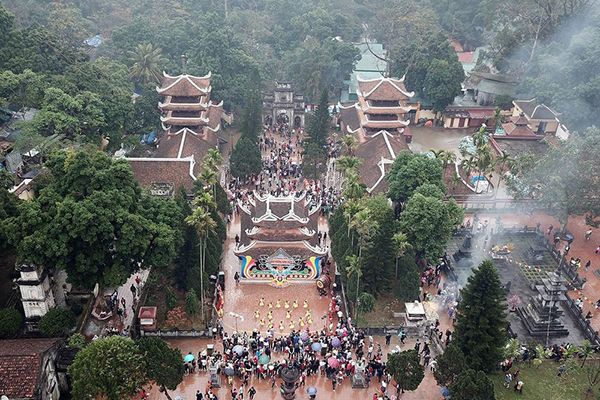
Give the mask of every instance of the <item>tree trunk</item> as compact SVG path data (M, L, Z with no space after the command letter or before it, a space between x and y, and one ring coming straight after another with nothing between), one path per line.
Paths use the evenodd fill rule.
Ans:
M168 393L167 388L163 385L161 385L161 389L164 393L167 398L167 399L172 400L171 396Z
M399 257L396 257L395 262L395 277L397 280L398 276L398 261Z
M204 268L204 263L205 259L204 254L205 245L204 244L205 240L201 238L200 247L200 256L201 260L200 265L200 276L201 286L200 295L201 307L202 319L204 319L204 286L203 282Z

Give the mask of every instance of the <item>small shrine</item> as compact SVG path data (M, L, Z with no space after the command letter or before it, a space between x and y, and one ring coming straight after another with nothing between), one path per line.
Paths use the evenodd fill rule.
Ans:
M531 303L524 307L517 308L518 315L531 336L566 336L570 333L565 327L561 319L564 312L560 305L561 302L566 300L566 293L568 290L565 284L565 279L559 275L553 272L546 272L546 278L542 278L540 284L535 285L536 295L531 299Z

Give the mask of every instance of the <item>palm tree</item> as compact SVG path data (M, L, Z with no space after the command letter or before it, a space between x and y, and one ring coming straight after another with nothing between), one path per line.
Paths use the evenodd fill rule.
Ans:
M359 178L357 173L352 171L347 171L347 176L346 176L343 184L344 190L344 196L348 199L359 199L364 195L365 189L360 183Z
M461 179L459 175L454 171L453 170L453 174L451 178L450 179L453 190L461 181Z
M476 162L475 157L472 156L467 159L463 159L461 162L461 166L464 170L465 172L468 180L472 171L477 167L477 163Z
M197 194L193 201L193 205L204 210L204 211L209 212L210 210L211 209L215 207L215 202L214 197L210 194L212 193L204 191L199 194Z
M353 135L349 134L346 134L342 139L342 143L344 146L346 151L346 155L351 156L353 156L355 148L356 148L356 141Z
M357 173L356 172L361 163L361 160L355 157L349 156L342 156L337 160L338 170L340 170L344 176L351 172Z
M477 192L478 187L479 183L479 177L482 173L484 174L493 168L494 162L490 146L488 144L484 144L484 145L477 147L476 158L475 157L476 164L478 171L478 178L475 191Z
M450 151L445 151L447 152L444 152L442 159L441 159L445 170L448 165L456 162L456 155L454 152Z
M355 255L350 255L346 257L347 263L348 261L347 272L348 278L356 277L356 287L355 310L355 319L358 312L358 303L359 289L360 279L363 274L360 257L358 257Z
M438 159L442 159L442 157L445 152L444 150L440 150L430 149L429 152L431 152L437 160Z
M349 198L344 204L344 209L343 213L346 220L346 223L348 228L347 237L350 238L351 225L352 217L365 207L363 205L359 200L354 198ZM352 238L351 243L353 247L353 236Z
M508 153L503 152L497 157L496 162L496 164L500 164L499 178L497 187L496 188L496 196L497 198L499 188L502 181L505 177L504 176L504 169L506 165L511 165L513 161L513 160Z
M207 187L212 187L213 197L216 198L216 192L217 174L210 166L204 165L198 177L201 182Z
M392 241L395 251L396 260L395 261L395 276L397 279L398 267L398 260L405 255L406 251L411 250L412 246L408 241L407 235L401 232L397 232L392 237Z
M353 229L358 233L359 239L359 258L362 257L362 251L364 247L368 241L374 233L379 227L377 221L373 219L370 210L367 208L363 208L353 216L350 224Z
M221 154L218 149L214 148L210 148L212 149L209 149L206 156L205 157L205 164L215 171L216 172L218 172L219 167L222 162L223 162L223 158Z
M589 340L585 339L587 340L584 340L581 346L579 346L579 356L583 358L582 362L581 367L584 367L585 363L588 358L594 351L594 349Z
M498 107L496 107L494 114L494 115L492 118L492 119L494 123L494 133L502 123L504 118L502 114L502 110Z
M161 78L162 65L164 64L164 59L160 48L149 43L147 44L139 44L134 51L129 52L130 59L133 63L130 69L130 77L136 82L145 85L151 82L157 83L160 82Z
M196 230L199 238L200 272L200 283L201 287L200 293L201 309L203 319L205 315L204 310L205 305L204 298L204 274L206 255L206 245L209 234L215 230L217 226L217 224L208 211L198 206L185 220L188 225L193 226Z

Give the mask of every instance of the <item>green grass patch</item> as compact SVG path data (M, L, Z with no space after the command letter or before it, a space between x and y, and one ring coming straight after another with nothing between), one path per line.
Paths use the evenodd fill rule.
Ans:
M576 362L563 376L559 377L557 375L560 364L549 360L543 362L539 367L526 363L520 363L513 366L512 373L519 367L520 371L519 379L524 382L523 392L521 395L513 390L514 380L509 389L503 387L504 375L501 371L490 376L494 384L496 397L497 400L511 400L515 399L530 400L564 400L597 399L600 393L598 384L595 386L593 394L588 397L585 396L588 385L588 370L591 368L599 368L600 360L588 360L583 368L580 367L580 362Z

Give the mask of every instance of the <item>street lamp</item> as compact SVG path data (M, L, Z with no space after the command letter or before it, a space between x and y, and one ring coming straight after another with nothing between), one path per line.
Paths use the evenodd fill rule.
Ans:
M242 321L242 322L244 321L244 317L242 315L234 313L235 312L229 312L229 315L235 319L235 331L238 332L238 319Z

